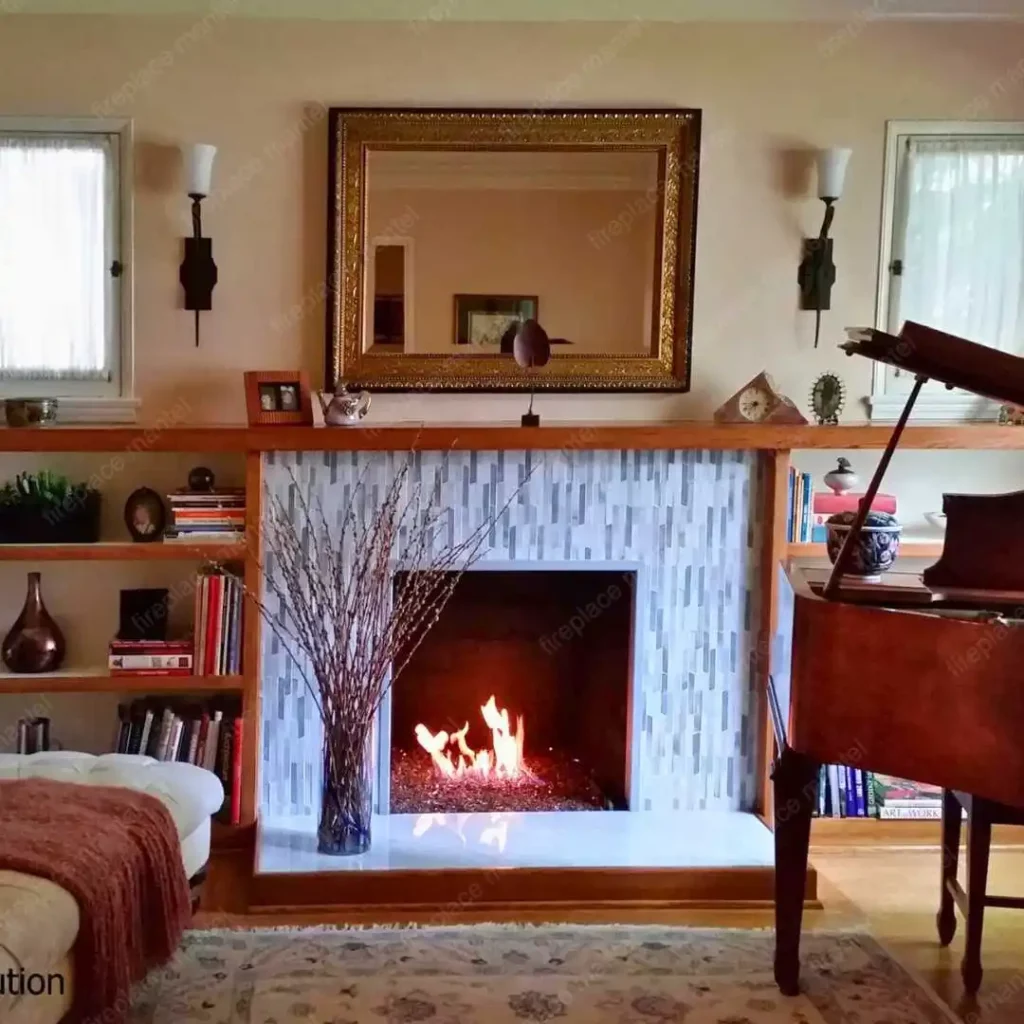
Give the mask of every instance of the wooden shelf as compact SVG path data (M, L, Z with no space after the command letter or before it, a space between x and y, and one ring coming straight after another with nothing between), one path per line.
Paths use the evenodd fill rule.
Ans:
M336 428L283 426L249 427L237 424L181 427L133 426L57 426L41 428L0 428L0 452L228 452L366 450L602 450L712 449L717 450L882 449L894 429L888 424L846 424L835 426L732 425L696 420L684 421L617 423L551 423L535 428L524 428L515 423L455 424L397 423ZM903 436L900 449L1024 450L1024 428L990 423L908 426Z
M938 558L943 552L943 542L923 542L909 541L901 544L899 557L918 558ZM790 557L805 557L828 558L825 543L789 543L786 548Z
M133 674L113 676L104 669L34 674L0 673L0 694L13 693L215 693L240 694L245 686L243 675L217 676L160 676Z
M812 822L811 843L818 846L941 846L941 822L936 819L884 820L872 818L814 818ZM996 826L993 831L993 842L1002 845L1024 845L1024 829L1010 826Z
M200 560L220 562L245 559L247 545L243 542L172 542L163 543L101 542L89 544L0 544L0 561L28 561L37 562L60 561L167 561Z

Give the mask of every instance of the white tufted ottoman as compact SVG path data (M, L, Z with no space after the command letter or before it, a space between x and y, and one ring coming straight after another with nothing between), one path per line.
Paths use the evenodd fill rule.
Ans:
M51 752L28 755L0 754L0 779L46 778L65 782L130 788L151 794L166 805L177 827L186 875L191 879L198 875L207 863L210 847L211 815L220 808L224 797L222 782L211 772L189 764L162 762L140 755L110 754L99 756L73 752ZM79 921L78 906L70 894L49 880L0 869L0 975L10 970L41 974L58 973L66 979L65 993L24 998L0 993L0 1020L7 1024L55 1024L71 1005L71 951L78 933Z

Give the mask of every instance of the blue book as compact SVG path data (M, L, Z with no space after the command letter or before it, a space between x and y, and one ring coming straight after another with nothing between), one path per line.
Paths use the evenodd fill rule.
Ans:
M856 804L856 787L854 781L854 770L846 766L844 770L846 782L845 801L846 817L854 817L857 815Z
M788 486L787 523L787 541L792 543L795 539L795 490L796 472L794 468L790 467L789 471Z
M802 493L802 505L800 523L800 542L805 543L811 541L811 523L812 479L810 473L802 473L803 482Z
M859 817L866 817L866 797L864 787L864 774L863 770L857 769L852 769L855 783L856 815Z

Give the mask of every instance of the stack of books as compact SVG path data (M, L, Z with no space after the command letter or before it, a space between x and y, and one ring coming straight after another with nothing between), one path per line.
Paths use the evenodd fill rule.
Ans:
M241 580L234 574L220 569L212 569L198 575L195 597L194 671L197 676L236 675L241 672L243 587Z
M832 514L848 511L857 511L863 492L850 492L842 495L829 491L812 493L812 474L800 472L790 466L787 523L787 542L792 543L825 543L827 539L827 521ZM897 514L897 501L893 495L877 494L871 506L871 510Z
M861 769L838 765L823 765L819 770L819 779L817 815L821 817L841 818L854 817L877 817L875 791L872 779L872 774Z
M864 495L860 492L850 492L842 495L831 492L815 493L811 504L810 539L813 543L824 543L827 539L827 521L830 516L839 512L856 511ZM897 515L897 501L895 496L878 493L871 504L871 510Z
M168 495L171 523L165 534L165 540L186 542L220 540L227 542L243 540L245 525L245 493L243 488L223 488L217 491L203 492L180 490Z
M820 767L819 776L818 803L816 810L817 816L836 818L861 817L879 818L885 820L917 820L940 819L942 815L942 792L940 788L846 766L828 765Z
M811 474L799 472L791 466L789 472L789 484L787 541L791 543L808 543L811 539L810 521L812 481Z
M873 774L873 781L880 818L892 820L927 820L940 819L942 815L942 791L940 787L901 779L883 774Z
M108 656L108 668L111 675L136 674L160 676L185 676L193 674L193 642L189 640L129 640L115 639L110 642Z
M146 755L161 761L173 761L193 764L215 773L224 785L226 800L219 817L228 823L238 825L240 818L241 771L243 723L238 707L197 704L162 703L159 698L145 698L118 707L118 726L115 744L115 752Z

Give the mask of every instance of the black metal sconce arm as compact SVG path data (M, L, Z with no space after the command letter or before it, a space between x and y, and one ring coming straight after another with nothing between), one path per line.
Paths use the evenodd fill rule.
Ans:
M818 347L820 333L821 311L831 309L831 290L836 278L836 269L833 260L833 241L829 235L835 212L835 198L824 198L825 212L818 238L804 239L802 259L798 274L798 280L801 294L800 309L815 311L816 317L814 347Z
M201 205L202 195L191 193L192 237L184 239L184 255L179 272L179 279L185 293L184 308L195 312L195 337L197 348L199 344L199 312L212 309L212 292L218 280L218 271L212 257L212 240L202 236Z

